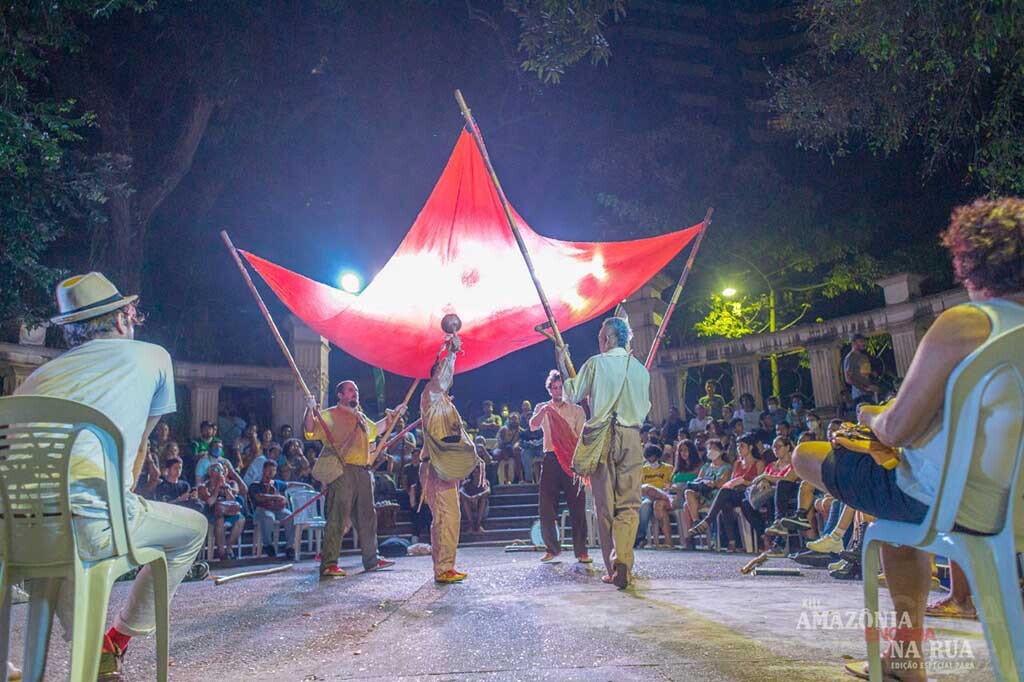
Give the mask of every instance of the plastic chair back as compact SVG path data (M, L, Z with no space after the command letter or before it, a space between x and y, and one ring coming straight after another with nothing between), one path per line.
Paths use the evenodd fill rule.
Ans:
M307 503L319 494L311 489L299 488L287 488L286 493L291 510L297 509ZM294 517L293 522L296 525L305 525L321 523L324 521L320 512L320 502L308 506Z
M979 447L986 440L980 437L985 419L1001 418L1018 421L1022 415L985 415L982 401L985 393L997 378L1002 381L1009 381L1018 398L1024 399L1024 327L1018 327L1007 331L986 342L960 363L947 384L943 421L946 438L945 460L937 489L935 502L921 527L929 526L924 540L930 541L936 532L949 532L953 530L962 507L972 461L981 455ZM1023 495L1021 461L1024 450L1024 429L1019 429L1017 441L998 444L1004 455L1015 462L1014 473L1011 479L1005 519L1015 522L1019 530L1022 522L1014 510L1020 508L1019 498Z
M97 482L108 500L114 556L135 555L126 531L122 470L118 458L123 449L123 438L118 428L100 411L79 402L45 396L16 396L0 398L0 487L4 568L31 569L51 568L57 574L78 561L69 502L71 451L75 440L86 430L98 440L102 449L105 474L103 482ZM41 416L50 421L39 422Z

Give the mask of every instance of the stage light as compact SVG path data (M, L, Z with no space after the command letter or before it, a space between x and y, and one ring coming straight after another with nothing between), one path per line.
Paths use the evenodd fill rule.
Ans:
M737 294L737 290L731 287L727 287L722 291L722 295L727 298L731 298Z
M344 271L339 278L339 285L342 290L352 294L358 294L362 287L362 279L357 273L350 271Z

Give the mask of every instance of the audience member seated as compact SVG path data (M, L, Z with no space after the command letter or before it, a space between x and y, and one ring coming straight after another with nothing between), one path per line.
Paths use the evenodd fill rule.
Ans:
M543 431L539 429L535 430L529 430L529 422L532 415L532 404L528 401L523 401L522 408L529 410L524 414L521 410L519 414L520 432L520 447L521 467L525 481L532 483L539 483L541 466L544 458L543 447Z
M706 409L703 405L698 404L695 408L694 415L690 420L687 428L688 432L692 435L703 432L706 430L708 424L711 420Z
M489 509L489 499L491 491L490 485L485 477L481 482L481 473L479 468L474 468L462 482L459 489L459 497L463 512L463 523L468 531L481 533L485 531L484 525Z
M415 544L424 539L428 539L432 520L431 513L428 505L420 503L422 496L422 489L419 476L420 462L420 450L414 450L409 464L405 465L404 477L408 493L412 531L411 542Z
M283 445L290 439L294 438L294 432L293 427L289 424L284 424L279 427L278 436L278 441Z
M235 408L231 407L220 412L217 422L218 428L218 435L222 441L228 444L233 444L235 440L241 437L246 427L246 421L239 416Z
M223 561L235 558L230 548L235 546L245 526L245 518L242 513L242 499L237 484L225 478L225 468L219 464L211 464L207 473L207 478L199 488L198 497L204 506L204 512L211 525L216 548L216 556ZM230 537L226 539L225 535L230 530Z
M805 417L806 430L803 433L808 433L813 435L814 440L824 440L825 435L823 426L819 417L816 412L812 410L807 410Z
M668 415L661 426L660 435L663 443L674 443L678 440L680 431L685 429L686 424L681 415L678 407L671 406Z
M777 428L780 423L786 420L786 410L780 406L780 399L776 396L770 396L767 400L767 406L766 410L772 419L773 427ZM789 437L788 432L785 437Z
M772 442L772 448L775 459L765 466L764 472L753 480L749 489L751 493L745 497L741 506L742 512L758 536L765 534L767 524L766 519L771 519L773 523L791 513L795 508L799 485L799 479L793 468L791 459L794 445L789 439L778 437ZM782 537L776 535L770 548L781 555L785 544ZM760 487L765 487L767 491L761 491ZM766 535L766 542L770 538ZM758 501L763 499L763 504Z
M684 495L685 499L684 528L680 530L684 542L689 542L693 526L697 524L700 518L699 512L703 508L707 507L712 503L720 488L731 478L732 466L725 458L724 446L719 439L711 439L706 442L707 462L702 465L695 480L687 483Z
M669 490L670 506L672 511L684 511L684 516L689 512L685 512L685 493L687 484L696 480L701 468L701 457L693 440L687 438L679 440L675 448L673 473ZM683 522L679 528L681 544L686 545L685 529L697 521L687 524Z
M761 411L756 408L756 403L754 397L749 393L742 393L738 399L738 408L735 410L734 417L743 420L744 432L752 431L756 431L761 427L760 420Z
M759 414L759 423L758 427L754 432L760 443L766 447L770 446L776 437L776 431L770 414L767 410Z
M660 445L648 444L644 450L645 463L642 469L642 477L641 492L642 500L639 512L639 522L636 540L636 544L643 546L646 542L646 537L651 517L656 516L665 541L663 544L655 543L656 548L672 547L669 511L672 505L669 490L673 473L673 466L662 462L663 451ZM657 539L659 529L657 527L653 536Z
M799 393L793 393L790 397L790 408L787 412L786 419L792 430L798 434L803 432L806 428L806 411L803 398Z
M190 486L187 481L181 479L182 469L182 463L180 459L172 459L165 462L164 475L148 498L155 501L169 503L193 509L197 511L202 511L202 505L198 501L198 491Z
M1024 201L1017 199L982 200L955 210L942 240L952 253L955 275L965 286L970 302L947 309L941 313L921 340L896 398L884 406L860 405L858 421L870 429L882 447L901 448L898 467L888 469L868 456L820 441L799 445L793 461L801 476L856 509L885 519L920 524L935 499L945 459L943 409L949 378L966 357L996 335L1024 325ZM958 452L958 456L973 456L957 522L967 532L990 534L1003 529L1016 452L1005 445L1019 441L1024 404L1010 367L987 377L986 389L980 399L979 421L974 432L979 434L974 453ZM895 622L908 624L896 629L894 643L883 659L884 673L908 682L927 679L924 657L907 655L923 651L924 614L931 581L931 557L913 547L882 545L882 558L888 587L896 610ZM863 673L861 666L847 665L854 674Z
M729 552L735 552L739 538L739 531L733 510L742 504L745 491L752 481L764 471L764 464L760 451L760 446L754 435L748 433L740 437L737 442L737 460L733 467L731 479L724 483L713 501L705 519L691 529L693 535L705 534L709 532L710 524L717 521L727 541Z
M509 416L509 424L500 428L497 434L497 446L492 454L497 464L497 474L499 485L506 485L518 481L522 482L520 455L520 428L518 412Z
M499 430L502 426L502 417L494 412L493 400L485 400L482 404L483 413L477 420L477 429L479 434L487 438L492 438L496 437Z
M241 493L244 497L247 493L247 487L233 462L224 453L223 443L218 437L211 440L209 451L197 460L194 481L194 486L198 487L206 477L210 464L219 463L224 467L227 478L239 485Z
M170 426L164 421L157 422L157 424L150 439L150 443L155 451L159 452L162 448L170 439Z
M724 398L718 394L718 383L712 379L705 382L705 395L698 400L698 405L704 407L711 418L715 420L721 420L723 417L723 409L725 405Z
M284 481L276 479L277 465L274 460L268 460L263 463L261 479L249 487L249 500L256 529L261 535L263 550L268 557L277 557L274 528L277 522L282 522L285 533L285 553L288 558L294 558L293 540L294 536L294 525L291 519L284 521L290 514L285 493L286 485Z

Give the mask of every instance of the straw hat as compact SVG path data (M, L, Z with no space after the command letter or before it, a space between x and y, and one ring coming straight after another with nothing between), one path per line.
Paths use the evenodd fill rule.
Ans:
M91 272L84 275L77 275L61 281L56 287L56 297L60 314L50 319L54 324L63 324L83 321L116 310L137 300L137 295L123 296L118 290L101 272Z

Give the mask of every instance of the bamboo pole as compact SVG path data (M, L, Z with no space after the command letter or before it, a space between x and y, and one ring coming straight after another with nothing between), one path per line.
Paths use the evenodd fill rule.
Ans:
M304 380L298 367L279 330L242 261L227 232L222 230L220 235L235 261L244 280L255 299L273 335L284 355L300 388L308 401L316 402ZM332 448L340 455L332 435L318 408L314 407L314 416L323 430Z
M549 302L538 277L531 257L517 225L510 206L490 159L481 133L463 97L461 91L457 89L455 95L463 116L476 143L497 193L510 228L525 262L549 322L550 328L557 347L563 351L566 347ZM565 353L566 368L571 378L577 374L570 357Z
M711 222L713 208L708 208L695 241L690 251L688 258L681 275L654 339L645 362L645 368L650 369L659 346L667 328L668 323L674 311L693 264L696 254L700 247L704 236Z
M407 433L414 429L422 423L422 418L418 418L395 435L385 443L384 448L388 448L395 443ZM292 519L307 508L311 506L324 496L324 492L320 492L314 497L309 500L286 517L279 523L287 522Z
M379 439L377 444L367 461L367 466L372 466L381 452L384 448L392 430L400 417L400 415L395 415L393 419L389 416L386 422L386 427L384 433ZM416 378L408 390L401 404L402 407L406 407L421 379Z

